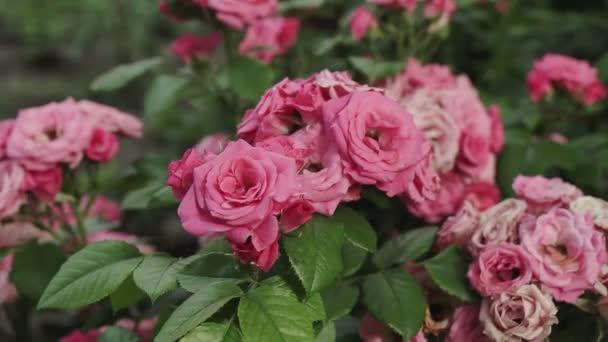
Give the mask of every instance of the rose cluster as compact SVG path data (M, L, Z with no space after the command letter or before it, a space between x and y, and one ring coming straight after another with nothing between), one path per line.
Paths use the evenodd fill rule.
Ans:
M206 0L202 1L184 0L176 0L167 2L163 1L160 6L161 11L173 19L180 19L180 9L204 15L214 15L217 20L232 29L239 30L247 29L245 35L239 46L239 53L269 63L276 57L283 54L296 43L300 24L299 18L278 16L278 0ZM172 44L171 49L186 62L190 62L193 57L206 58L210 56L221 41L219 33L215 32L205 36L199 36L191 34L186 34L182 36Z
M407 201L408 210L430 222L438 222L444 217L455 213L467 199L477 210L484 210L496 203L500 196L495 180L496 157L503 147L504 141L504 132L498 106L493 106L487 109L483 106L475 89L466 75L454 76L447 66L435 64L424 65L411 58L403 72L385 81L387 95L397 101L412 114L415 124L431 142L433 152L432 167L441 175L441 189L436 199L416 202Z
M168 183L181 203L178 212L184 227L190 234L203 235L222 233L231 242L238 257L245 262L254 262L264 270L268 271L278 257L278 241L281 232L289 232L312 218L313 213L331 216L341 202L358 200L362 186L374 186L390 196L405 195L412 203L431 199L436 191L438 178L431 165L431 146L406 110L396 102L388 98L381 89L358 84L346 73L325 70L307 79L284 79L267 91L255 107L247 111L238 127L238 141L229 143L221 152L224 143L215 139L199 144L199 148L187 150L182 159L174 162L169 167Z
M605 87L598 77L598 70L590 65L587 61L576 59L568 56L556 54L547 54L539 60L535 62L532 70L528 73L527 82L531 99L537 101L552 93L555 86L568 92L584 105L590 105L606 97L607 93Z
M598 199L584 196L578 188L557 178L517 176L513 184L513 189L518 197L505 200L481 213L468 203L454 216L446 221L438 234L437 245L439 249L453 244L467 250L475 257L467 274L472 287L483 297L481 307L464 307L457 310L450 332L450 341L484 340L480 336L484 335L495 341L542 341L550 334L552 325L557 323L557 308L554 301L573 303L587 291L594 291L603 295L608 294L604 285L606 265L608 261L605 237L601 229L606 225L606 203Z

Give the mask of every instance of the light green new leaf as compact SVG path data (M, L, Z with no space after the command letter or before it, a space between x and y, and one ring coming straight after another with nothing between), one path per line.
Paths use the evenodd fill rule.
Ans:
M162 58L158 57L155 57L146 59L132 63L120 65L98 76L91 84L91 90L96 91L110 91L118 89L124 86L131 81L156 67L162 63Z
M422 256L432 247L437 229L436 227L425 227L408 231L396 238L390 240L374 255L373 260L376 265L381 268L387 268L393 265L402 263L408 260L417 258Z
M467 272L469 264L464 258L457 248L451 246L432 258L423 263L429 275L440 288L450 294L464 301L470 302L474 301L478 298L470 288L467 277Z

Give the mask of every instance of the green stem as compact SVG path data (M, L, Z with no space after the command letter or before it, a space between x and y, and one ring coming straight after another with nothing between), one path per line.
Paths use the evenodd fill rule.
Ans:
M80 235L82 245L85 246L87 243L87 235L83 217L81 212L76 201L75 201L71 203L72 210L76 218L76 228L78 235Z

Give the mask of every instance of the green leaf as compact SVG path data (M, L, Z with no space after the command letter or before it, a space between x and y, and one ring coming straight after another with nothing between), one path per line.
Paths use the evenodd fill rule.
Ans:
M208 322L200 325L191 331L180 340L180 342L240 342L242 339L239 330L233 325L229 323L214 323Z
M363 282L363 301L368 310L378 319L384 322L400 334L407 340L416 335L422 326L425 315L426 306L422 290L413 278L402 269L396 269L383 271L366 277Z
M411 259L415 259L422 256L432 247L437 229L436 227L425 227L409 231L389 241L374 255L373 260L376 265L381 268L387 268L395 264L399 264Z
M342 224L344 228L345 237L355 245L372 253L376 251L377 239L376 233L373 228L365 218L359 213L348 207L340 207L335 213L332 219Z
M381 61L377 60L350 56L349 60L353 67L365 75L366 75L369 80L369 83L372 83L377 80L383 78L394 75L404 69L404 62L400 61L399 62Z
M112 308L114 312L118 312L120 310L136 303L140 300L145 297L146 294L139 289L134 282L133 277L129 276L114 292L110 294L110 300Z
M316 342L335 342L336 340L336 328L334 323L332 322L328 322L323 326L321 330L317 335L315 341Z
M349 315L340 319L335 321L336 331L336 342L346 342L357 341L360 339L359 334L359 328L360 324L359 320L354 317Z
M363 265L367 259L368 252L354 245L346 240L342 248L343 269L342 276L349 276L357 272Z
M320 7L324 4L325 0L284 0L280 2L279 8L282 13L289 10L302 8L311 9Z
M323 305L324 303L327 320L335 320L349 314L357 303L359 298L359 289L343 282L338 282L322 291Z
M429 275L440 288L450 294L464 301L469 302L474 301L478 298L470 288L466 276L469 264L458 249L453 246L451 246L432 258L425 261L423 264Z
M171 187L165 186L159 190L154 193L149 200L147 207L150 208L157 208L168 207L173 206L178 204L178 202L174 197Z
M239 57L230 61L227 66L230 85L236 94L240 97L246 100L256 101L263 94L265 90L271 87L274 78L274 74L271 67L257 60L243 57Z
M238 307L238 316L245 341L255 342L259 341L270 342L314 342L314 333L310 314L304 305L298 301L296 296L286 283L278 278L270 278L261 285L243 296Z
M110 91L118 89L124 86L131 81L140 76L153 69L162 63L162 58L158 57L154 57L152 58L146 59L132 63L120 65L98 76L91 84L91 90L96 91Z
M155 254L144 257L142 262L135 270L133 276L136 285L146 293L154 303L162 295L177 287L177 273L183 269L186 265L185 261L181 260L162 254Z
M140 188L134 190L127 193L122 202L121 207L125 210L139 210L148 208L148 206L153 196L158 192L163 189L163 185L153 182Z
M49 308L75 308L90 304L99 300L116 290L141 261L140 253L136 247L131 244L120 241L101 241L89 245L70 257L62 266L46 288L38 304L38 309Z
M216 253L212 253L206 255L200 256L194 261L185 266L177 275L177 279L180 285L189 291L197 291L198 287L212 281L225 280L232 280L231 283L238 283L242 281L245 275L242 271L240 265L232 255Z
M189 82L189 80L183 77L171 75L161 75L156 78L146 93L144 101L144 114L149 117L166 110L174 104L175 104L181 91Z
M341 253L342 247L344 240L344 229L341 224L337 224L332 219L317 215L310 221L297 231L298 235L293 237L286 237L282 239L286 252L295 271L302 283L305 290L308 294L321 290L333 282L342 271L343 265Z
M173 313L165 323L154 340L156 342L171 342L180 338L210 317L232 299L240 296L242 292L238 286L232 284L218 283L211 283L202 288L197 292L183 302Z
M316 321L320 321L326 319L326 314L324 306L322 297L321 297L320 293L315 293L309 298L303 302L309 314L309 318L312 322Z
M30 242L18 248L14 254L12 268L10 275L11 280L15 285L19 294L37 300L41 296L45 288L60 268L66 258L65 254L54 244L44 244L40 245L35 242Z
M122 327L118 326L113 326L104 330L103 334L98 338L97 342L139 342L140 340L134 333Z
M603 337L601 317L584 312L573 306L565 303L561 303L557 316L559 321L557 325L553 326L550 337L550 342L560 342L583 341L597 342L604 341L600 338Z

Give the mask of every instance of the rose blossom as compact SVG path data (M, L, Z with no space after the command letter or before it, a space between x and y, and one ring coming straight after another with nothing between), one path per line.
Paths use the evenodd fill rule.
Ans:
M469 201L475 207L480 211L484 211L499 202L500 198L500 191L498 187L494 184L486 182L474 182L476 183L467 184L465 187L463 198L464 201Z
M450 327L446 341L449 342L492 342L487 336L483 335L483 331L479 319L479 308L473 305L467 305L459 307L455 310L452 323Z
M212 9L216 11L216 15L219 20L231 27L237 29L241 29L246 25L251 24L257 19L268 17L277 12L278 6L278 0L208 0L208 6Z
M468 202L465 201L460 210L453 216L446 219L437 235L436 246L440 249L444 249L451 245L455 245L461 248L465 248L468 244L473 234L479 225L480 219L480 213L475 207Z
M135 137L140 138L143 134L143 125L140 119L130 114L118 110L112 107L104 105L88 100L82 100L77 102L78 107L90 118L95 121L95 126L111 133L120 134L131 137Z
M5 161L0 161L0 219L6 218L16 213L25 199L25 193L22 191L25 184L25 171L14 161L7 160Z
M552 209L551 211L536 218L530 215L523 220L520 226L521 245L529 253L533 272L543 285L550 289L553 296L558 300L574 303L579 296L586 290L592 289L598 280L602 266L608 261L604 235L599 231L595 230L590 216L576 215L565 209Z
M525 202L515 199L506 199L485 211L481 214L479 227L475 232L472 237L469 245L469 249L472 254L476 255L486 246L493 243L506 242L518 242L518 225L525 213L527 207Z
M542 292L536 285L524 285L515 290L502 293L494 299L487 297L483 299L480 314L480 320L484 326L484 334L497 341L512 341L516 342L527 341L540 342L550 335L552 326L558 322L556 317L557 309L550 295Z
M571 202L569 206L570 210L576 214L586 214L590 215L593 219L595 225L605 230L608 230L608 202L595 197L587 196L583 196Z
M96 128L93 132L90 142L86 149L86 156L90 159L94 161L101 162L106 162L111 160L117 153L119 148L119 144L118 137L115 135L102 129Z
M465 187L462 176L454 172L450 172L441 176L439 190L435 194L435 198L431 200L417 201L413 201L408 198L406 200L407 207L410 212L415 215L422 218L427 222L433 223L438 222L446 215L451 215L457 211L461 206Z
M87 240L88 243L92 243L100 241L123 241L132 244L137 247L142 254L147 255L151 254L155 252L155 248L147 243L142 242L137 236L125 233L119 232L109 231L101 230L88 235Z
M26 173L25 184L26 189L33 192L40 199L47 202L53 202L56 195L60 192L63 182L63 171L61 167L55 167L45 171L40 171L38 172L34 171Z
M505 140L504 131L504 127L503 122L501 118L501 111L499 105L491 105L487 110L490 117L491 125L491 138L490 147L492 152L498 154L502 149L504 145Z
M295 18L274 17L262 19L253 23L247 30L244 40L239 44L239 53L258 59L268 64L276 57L282 55L296 43L297 38L300 25L299 19Z
M205 137L198 142L194 149L196 152L202 155L206 151L215 154L221 153L230 141L227 135L221 133L217 133Z
M180 204L178 213L186 231L194 235L203 235L215 232L225 232L230 241L237 244L245 244L248 240L259 253L276 241L279 228L277 219L274 215L277 211L292 196L297 171L294 160L276 153L253 147L244 141L231 142L222 153L216 156L212 155L202 164L193 170L193 183Z
M353 39L358 41L364 38L370 29L377 26L377 22L372 12L368 9L362 6L358 6L350 17L350 27Z
M302 198L291 201L282 211L281 214L281 222L280 227L281 231L286 232L286 233L294 230L303 224L311 220L314 213L315 209L310 202Z
M415 168L413 181L409 185L405 194L404 195L409 203L422 203L433 200L437 198L437 193L441 186L441 181L439 176L431 166L432 154L428 154L426 158L421 161Z
M110 223L116 223L120 222L121 216L121 209L119 205L115 202L104 196L96 196L87 213L87 217L98 217ZM82 211L89 205L89 200L88 196L84 196L81 201L79 205Z
M0 120L0 160L5 157L6 151L6 147L9 136L12 131L14 124L15 120L11 119L6 119L8 120Z
M171 44L170 48L173 53L181 58L186 63L191 63L193 58L200 58L204 60L209 59L221 42L221 34L217 32L214 32L205 36L200 36L192 34L185 34L181 36L173 42Z
M559 178L547 178L540 176L535 176L531 177L525 176L517 176L514 181L512 186L517 196L526 201L530 211L534 213L545 212L553 208L566 206L571 202L582 196L582 191L575 186L565 182Z
M450 18L452 14L456 11L456 3L452 0L429 0L425 6L424 13L425 11L425 16L429 17L444 16L448 19Z
M385 86L388 96L397 100L403 99L412 94L417 90L423 88L431 90L444 90L456 87L456 78L447 66L436 64L428 64L424 65L414 58L410 58L407 62L406 67L401 73L387 80Z
M265 272L269 272L279 256L279 249L278 240L269 245L269 246L260 251L256 249L251 241L247 241L243 243L238 243L232 242L232 248L235 252L235 255L242 263L255 265Z
M176 199L181 201L192 184L193 180L193 172L195 168L203 163L205 159L204 155L200 155L193 149L189 149L184 152L182 159L171 162L168 167L168 177L166 183L166 185L170 186Z
M526 251L518 245L503 242L503 243L488 245L479 253L478 257L470 267L467 275L472 286L480 293L484 296L491 296L499 294L506 291L515 289L530 282L532 278L532 272L529 259L530 257Z
M323 115L326 129L329 139L335 144L342 159L345 173L355 181L362 184L375 185L389 196L393 196L405 192L413 179L416 165L424 160L430 152L430 145L425 139L422 133L415 128L412 118L400 105L381 94L373 92L354 92L348 96L328 101L323 106Z

